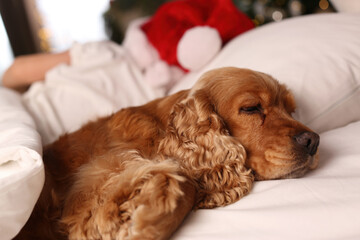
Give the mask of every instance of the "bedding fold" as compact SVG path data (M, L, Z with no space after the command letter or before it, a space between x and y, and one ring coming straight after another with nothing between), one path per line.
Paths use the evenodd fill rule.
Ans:
M29 217L40 193L44 183L44 167L42 161L42 148L41 139L36 129L35 124L32 118L25 109L21 101L21 96L17 93L8 89L0 88L0 170L0 233L1 239L11 239L18 233Z

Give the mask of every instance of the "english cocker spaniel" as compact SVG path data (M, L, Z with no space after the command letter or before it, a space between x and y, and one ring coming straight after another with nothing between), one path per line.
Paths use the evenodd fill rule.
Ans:
M44 162L46 170L46 182L40 197L28 222L16 239L77 239L168 239L190 211L197 208L211 208L228 205L238 200L250 191L254 179L260 180L299 177L317 166L317 150L319 143L319 136L308 128L290 117L295 108L293 96L284 86L266 74L245 69L231 68L221 68L205 73L192 89L180 92L170 96L155 100L143 106L126 108L112 115L87 124L77 131L63 136L44 150Z

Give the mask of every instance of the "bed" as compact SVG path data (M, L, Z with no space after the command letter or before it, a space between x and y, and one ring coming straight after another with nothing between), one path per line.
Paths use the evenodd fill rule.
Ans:
M171 89L170 94L191 87L201 74L210 69L225 66L248 68L268 73L289 87L295 95L298 107L295 117L319 133L321 137L319 167L302 178L256 182L250 194L234 204L222 208L193 211L171 239L177 240L244 239L360 239L360 14L333 13L300 17L266 25L243 34L229 42L212 61L199 71L189 73ZM110 113L122 107L141 104L165 94L162 90L153 89L142 81L141 71L129 60L124 49L111 43L90 43L83 45L75 45L71 50L73 66L60 65L48 73L45 82L34 84L28 92L22 95L4 88L0 89L0 239L12 239L26 222L39 195L44 181L44 171L42 161L42 146L54 140L63 133L75 130L85 122Z

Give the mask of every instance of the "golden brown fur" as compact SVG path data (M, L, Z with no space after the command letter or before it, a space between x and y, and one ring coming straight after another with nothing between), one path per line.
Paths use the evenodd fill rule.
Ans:
M87 124L78 131L61 137L56 142L45 148L44 157L46 172L46 182L42 193L29 221L16 239L168 239L192 208L212 208L229 204L238 200L250 191L254 177L258 179L270 179L302 176L308 169L316 167L317 161L317 148L319 140L317 135L290 116L295 107L293 98L286 88L268 75L250 70L233 68L223 68L207 72L192 89L153 101L143 106L124 109L112 115Z

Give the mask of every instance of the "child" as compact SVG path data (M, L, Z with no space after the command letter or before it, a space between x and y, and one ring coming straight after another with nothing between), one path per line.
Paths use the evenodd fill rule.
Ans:
M75 130L90 120L94 120L100 117L108 115L124 107L140 105L164 95L163 91L154 88L144 81L143 72L134 62L122 45L108 41L100 41L102 42L76 43L66 52L51 54L40 54L18 57L5 73L2 80L5 87L16 89L31 85L27 91L22 94L22 101L25 107L34 119L44 144L48 144L63 134Z

